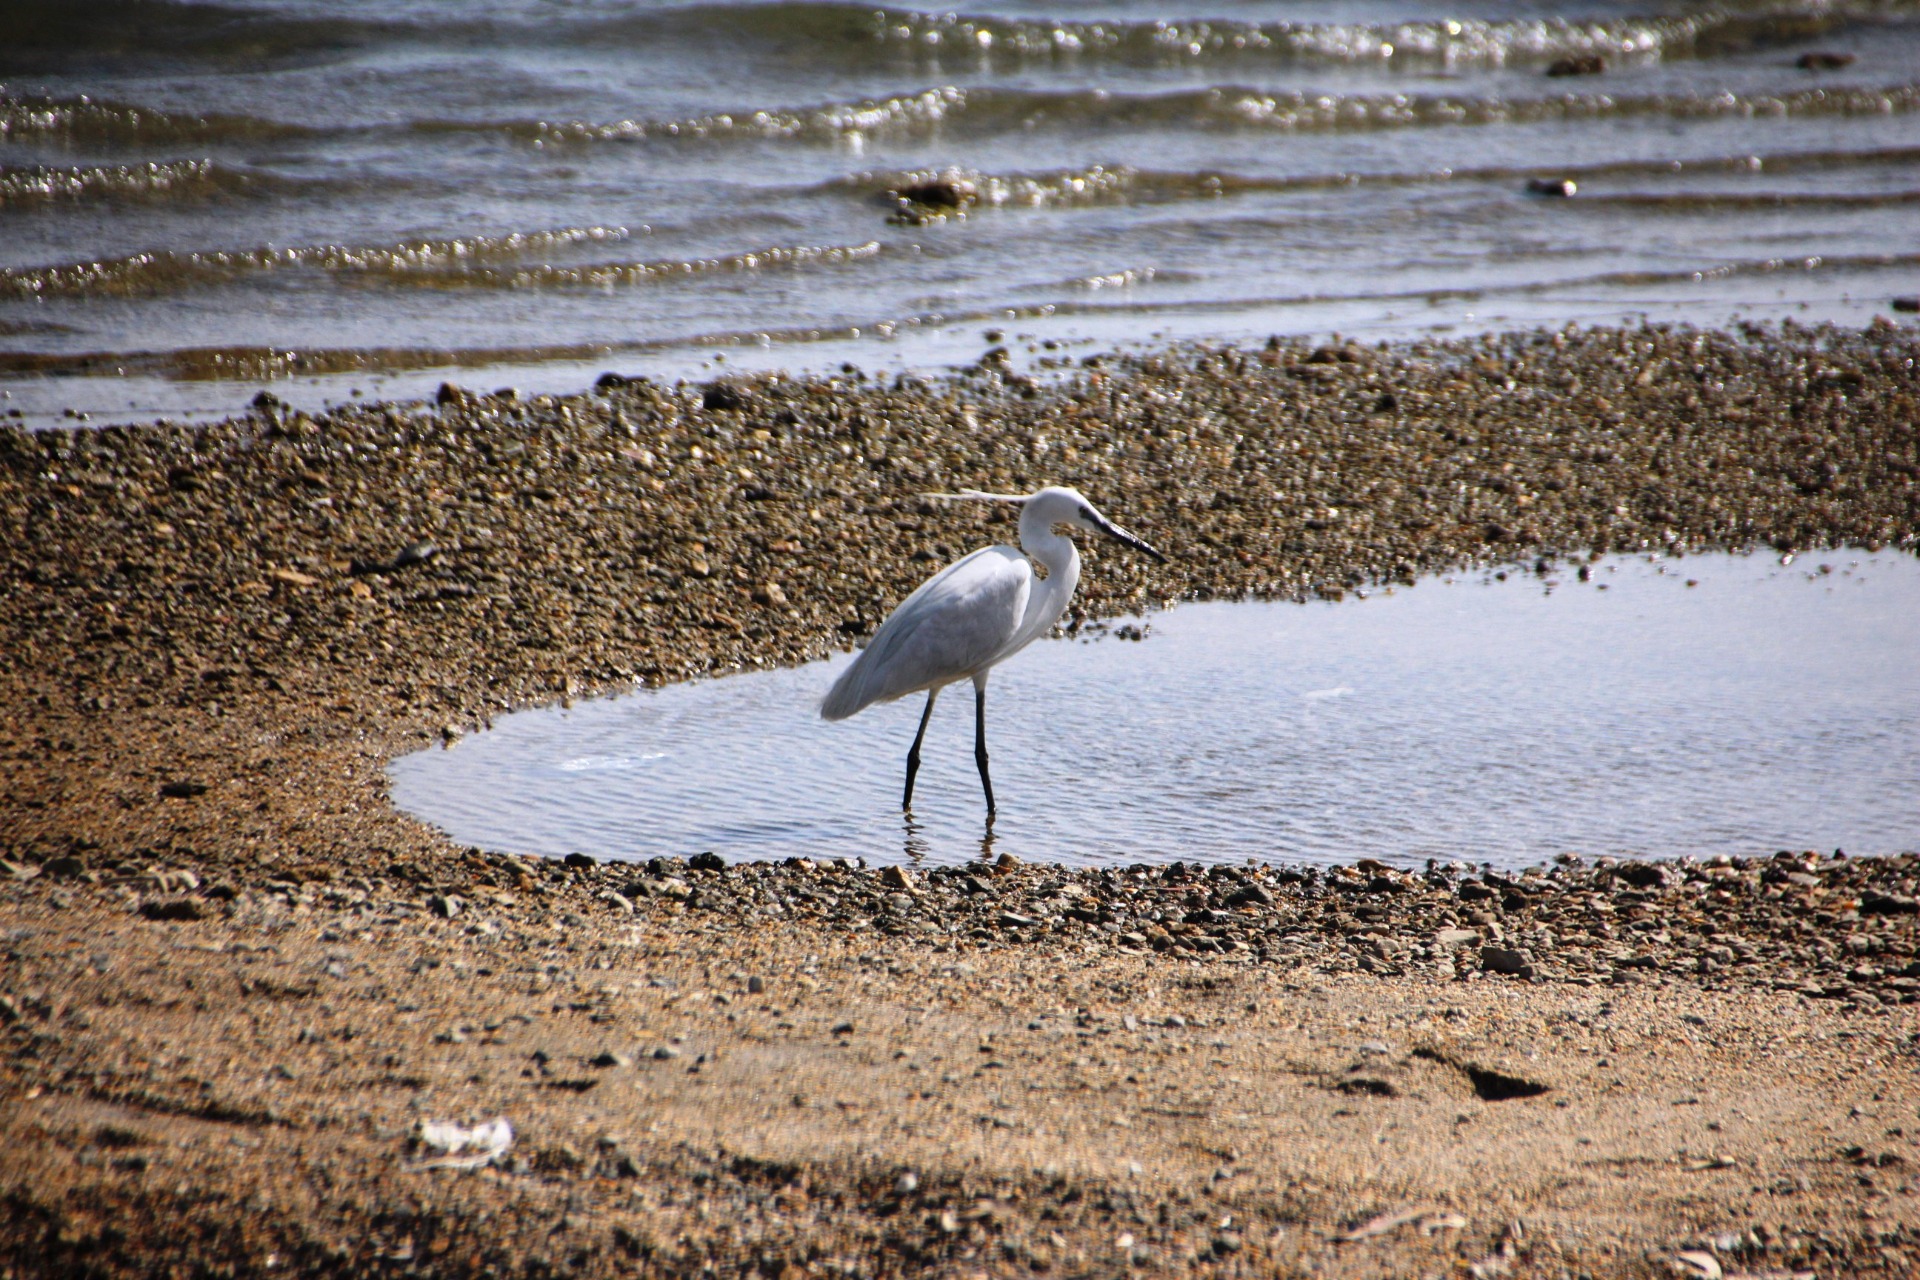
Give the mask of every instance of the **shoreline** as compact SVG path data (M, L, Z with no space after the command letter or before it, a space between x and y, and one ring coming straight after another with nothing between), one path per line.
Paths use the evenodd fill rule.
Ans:
M1702 1240L1726 1268L1901 1273L1915 1241L1915 859L1782 859L1640 871L1566 868L1536 885L1346 869L1311 879L1124 876L1008 864L922 878L819 867L572 867L461 851L386 803L385 761L520 705L817 655L866 631L937 560L999 528L992 513L923 502L924 490L1075 484L1169 553L1164 570L1116 558L1087 579L1075 613L1096 618L1180 599L1325 596L1471 563L1525 563L1597 550L1920 547L1920 334L1883 324L1863 331L1560 331L1382 348L1304 343L1097 358L1058 384L1034 383L991 357L950 380L745 377L670 387L615 377L578 396L342 406L317 418L270 402L227 424L0 433L1 606L0 911L18 969L5 994L0 1239L29 1275L142 1274L200 1256L252 1273L624 1271L692 1275L708 1262L770 1274L1081 1274L1126 1267L1336 1275L1472 1264L1524 1274L1656 1275ZM498 1115L521 1135L506 1169L416 1174L405 1141L417 1121Z

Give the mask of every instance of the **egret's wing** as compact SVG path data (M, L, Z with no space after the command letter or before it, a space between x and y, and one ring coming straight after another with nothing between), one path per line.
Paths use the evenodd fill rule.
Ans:
M821 706L821 715L830 721L845 718L869 705L944 685L972 674L995 658L1020 628L1032 582L1032 570L1024 555L1013 547L997 546L979 550L947 567L926 582L896 608L855 661L835 683Z

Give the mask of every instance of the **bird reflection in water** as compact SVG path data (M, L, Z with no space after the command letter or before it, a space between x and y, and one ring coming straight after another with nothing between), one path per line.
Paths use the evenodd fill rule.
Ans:
M930 856L932 844L924 826L908 810L902 814L903 828L903 857L908 864L921 866ZM994 832L994 814L988 813L979 845L978 860L983 863L992 863L996 856L996 838Z

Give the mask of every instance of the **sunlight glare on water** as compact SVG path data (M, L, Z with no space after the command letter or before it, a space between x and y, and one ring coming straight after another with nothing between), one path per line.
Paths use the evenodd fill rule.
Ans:
M1040 642L994 671L988 728L1000 811L989 849L1026 859L1102 865L1158 860L1342 862L1365 856L1405 866L1436 857L1519 868L1557 855L1765 855L1784 847L1884 854L1920 849L1920 562L1896 553L1806 555L1783 567L1774 556L1606 559L1581 583L1570 566L1547 575L1471 573L1339 603L1187 605L1142 619L1148 638ZM905 756L923 700L916 696L828 725L814 708L850 654L822 664L697 682L505 717L490 731L392 764L394 802L465 843L511 852L631 858L715 851L732 861L800 856L962 862L983 852L984 808L971 755L971 699L960 685L935 710L911 824L897 810Z

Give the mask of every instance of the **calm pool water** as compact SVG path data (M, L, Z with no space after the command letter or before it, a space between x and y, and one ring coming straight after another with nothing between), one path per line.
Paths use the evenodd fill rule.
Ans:
M1435 857L1524 867L1558 855L1751 855L1802 847L1881 855L1920 847L1920 560L1895 553L1836 552L1798 557L1616 558L1553 573L1466 574L1338 603L1190 605L1124 622L1147 632L1137 643L1119 633L1038 643L995 672L989 694L989 737L1000 809L990 848L1026 859L1095 864L1163 860L1335 862L1366 856L1407 866ZM393 763L393 800L463 842L501 851L634 858L712 850L731 860L803 856L958 862L980 855L987 828L973 760L970 689L950 689L933 716L911 822L897 811L905 755L923 702L918 696L827 725L814 708L849 655L795 669L738 675L505 717L491 730Z

